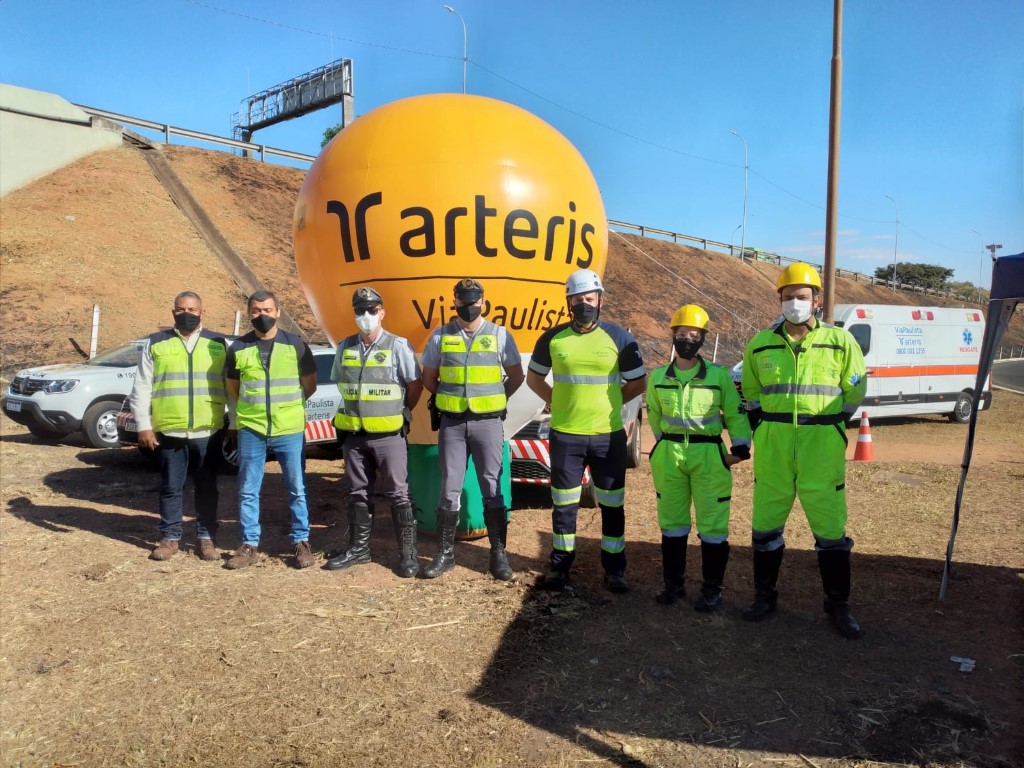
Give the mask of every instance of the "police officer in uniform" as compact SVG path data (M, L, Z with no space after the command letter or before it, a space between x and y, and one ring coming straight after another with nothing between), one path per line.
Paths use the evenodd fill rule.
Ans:
M369 543L374 509L374 485L379 473L382 481L382 493L389 499L400 552L398 575L404 578L414 577L419 571L416 548L416 521L409 497L406 435L411 411L419 400L422 388L418 363L408 341L386 331L381 325L386 313L381 295L371 287L360 287L353 294L352 303L359 332L338 344L331 379L336 382L342 397L341 407L333 422L342 440L348 491L349 546L344 552L328 560L324 567L331 571L371 562Z
M161 473L159 542L149 556L155 560L168 560L177 552L182 534L182 499L187 475L193 479L197 520L196 554L203 560L214 561L220 558L213 540L217 527L218 490L216 477L220 459L220 442L223 438L226 396L224 381L226 341L202 327L202 318L205 313L201 298L193 291L184 291L175 297L172 313L175 329L152 333L142 354L129 403L139 430L138 441L141 448L156 451L160 460Z
M673 361L652 371L646 393L649 423L657 441L649 456L656 493L665 589L654 598L665 606L685 596L684 581L688 537L692 524L690 509L692 500L701 547L703 584L693 606L699 612L710 612L720 607L722 587L729 554L728 534L732 485L731 466L750 457L750 426L727 368L705 361L699 354L708 330L708 314L702 307L690 304L679 308L670 319L674 353ZM727 454L722 439L723 421L729 432L731 448Z
M260 535L260 496L268 449L273 451L278 460L289 499L294 565L302 570L316 563L309 544L309 522L304 473L305 402L316 390L316 365L308 345L300 338L279 328L277 324L281 311L275 294L260 290L249 297L247 305L253 330L233 342L229 348L225 375L228 394L237 405L232 426L236 427L239 462L239 519L242 531L242 545L225 565L228 569L240 569L258 562Z
M489 572L498 580L509 580L514 576L505 553L508 511L501 487L503 444L503 422L508 398L520 387L524 379L520 354L511 333L482 317L484 287L477 281L468 277L455 284L454 291L457 318L432 332L422 357L422 385L434 395L434 405L441 413L438 440L442 486L437 512L438 554L423 571L425 578L435 578L454 567L454 538L459 519L461 493L469 456L473 459L483 497L484 515L490 546Z
M785 548L783 531L795 498L798 494L814 538L825 599L823 608L841 635L848 638L860 637L860 628L850 611L850 552L854 541L846 536L847 509L845 487L846 419L854 415L866 392L866 373L862 350L848 331L816 320L815 312L821 305L821 279L809 264L795 262L780 273L777 284L784 322L759 332L747 345L743 359L742 390L759 423L754 433L754 460L753 533L755 600L742 614L745 620L758 622L776 610L777 580Z
M627 329L599 319L605 293L599 276L591 270L577 270L566 280L566 298L573 320L549 329L538 340L531 359L526 384L551 407L550 438L553 543L551 567L544 580L544 587L557 591L565 587L575 555L575 534L584 470L589 464L602 519L601 558L608 590L623 594L630 589L625 577L624 499L628 446L621 415L622 404L644 393L646 376L643 360L636 340ZM544 379L550 370L553 374L553 386Z

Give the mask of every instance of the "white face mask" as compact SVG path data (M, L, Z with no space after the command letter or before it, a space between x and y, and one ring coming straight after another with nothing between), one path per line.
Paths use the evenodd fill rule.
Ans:
M782 302L782 312L786 320L791 323L797 325L806 323L812 317L812 306L813 302L799 299L793 299Z
M358 327L363 333L368 335L374 332L380 326L380 314L372 314L367 312L360 314L356 313L355 320Z

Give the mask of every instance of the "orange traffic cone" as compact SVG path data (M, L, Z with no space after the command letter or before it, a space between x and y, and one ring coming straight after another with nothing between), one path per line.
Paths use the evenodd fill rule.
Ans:
M874 461L874 452L869 420L866 411L862 411L861 419L853 461Z

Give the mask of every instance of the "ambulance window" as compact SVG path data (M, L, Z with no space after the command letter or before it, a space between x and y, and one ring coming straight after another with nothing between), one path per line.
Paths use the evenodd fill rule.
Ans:
M870 349L871 329L869 325L858 324L852 326L848 329L858 343L864 355L867 355Z

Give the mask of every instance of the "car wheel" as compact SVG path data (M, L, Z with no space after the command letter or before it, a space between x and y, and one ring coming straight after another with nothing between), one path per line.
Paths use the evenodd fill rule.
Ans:
M637 419L634 422L627 440L627 468L636 468L640 466L642 458L641 441L641 419L638 413Z
M28 426L29 433L41 442L48 443L56 443L66 437L68 433L51 430L36 426Z
M969 423L973 407L973 395L968 392L961 392L958 396L954 405L953 411L949 415L949 420L955 423L965 424Z
M581 489L580 507L590 509L598 507L598 504L593 480L589 479L586 483L584 483Z
M85 413L82 423L82 429L90 446L97 448L114 448L119 446L116 419L121 405L120 401L104 400L92 405Z

